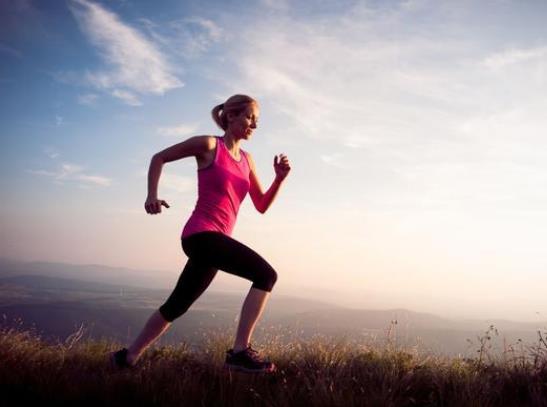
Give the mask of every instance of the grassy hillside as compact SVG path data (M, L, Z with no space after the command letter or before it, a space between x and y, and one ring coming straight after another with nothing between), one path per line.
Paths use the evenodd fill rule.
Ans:
M396 348L388 336L385 342L374 345L351 342L343 340L335 341L322 337L287 344L278 341L273 332L261 345L280 368L277 373L267 376L228 373L222 369L224 353L230 343L231 333L214 333L203 338L202 346L194 350L185 345L152 348L143 358L138 367L128 371L113 371L106 362L106 354L120 345L105 341L80 340L77 332L63 343L48 344L32 332L13 329L3 329L0 333L0 406L34 405L129 406L387 406L547 406L547 345L541 341L534 347L507 350L501 358L493 358L488 352L488 346L493 330L486 332L475 359L444 358L421 354L414 349Z
M398 344L406 346L417 345L432 352L450 355L473 356L473 348L478 346L477 336L492 323L499 329L500 334L492 339L493 351L502 352L509 344L518 342L535 343L538 329L547 330L547 321L532 323L489 320L452 320L429 314L402 309L381 310L351 309L315 300L280 295L276 293L272 296L260 325L273 327L283 332L298 331L298 335L284 335L283 342L292 342L294 338L307 339L317 334L363 338L382 337L389 328ZM5 325L16 319L24 321L24 328L34 327L45 339L65 338L83 323L86 329L85 338L98 340L104 338L125 342L131 340L142 327L149 316L170 294L170 290L159 290L40 275L15 274L9 277L0 277L0 315L5 315ZM162 344L168 345L184 341L194 344L199 342L203 333L215 329L230 329L238 316L245 294L243 290L239 293L222 293L208 290L176 324L162 338ZM397 326L389 326L391 321L397 321Z

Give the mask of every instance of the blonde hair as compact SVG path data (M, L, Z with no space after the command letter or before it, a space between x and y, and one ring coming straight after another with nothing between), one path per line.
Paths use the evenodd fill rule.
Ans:
M257 101L249 96L240 94L237 94L230 97L223 103L218 105L213 108L211 113L213 119L218 126L223 130L227 130L228 126L228 121L227 117L228 113L232 113L238 115L250 104L254 104L258 105Z

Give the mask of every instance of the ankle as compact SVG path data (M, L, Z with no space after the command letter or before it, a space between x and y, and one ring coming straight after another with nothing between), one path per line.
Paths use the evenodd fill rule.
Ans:
M233 351L235 353L241 352L242 351L248 348L249 345L234 344Z
M141 355L134 354L129 349L126 355L126 360L129 365L134 366Z

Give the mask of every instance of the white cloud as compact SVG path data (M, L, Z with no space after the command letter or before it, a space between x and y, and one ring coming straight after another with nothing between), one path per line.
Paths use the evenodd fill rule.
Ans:
M36 175L44 176L52 178L58 183L62 183L65 181L82 181L84 186L88 185L110 186L113 181L109 178L97 175L91 175L83 172L84 168L78 165L69 163L62 163L57 171L37 170L27 170L27 172Z
M59 157L60 155L60 154L56 148L52 147L47 147L44 149L44 153L49 157L52 159L55 159Z
M178 193L197 192L197 179L194 177L183 176L167 171L164 166L160 179L158 187L160 195L163 188ZM138 171L137 171L136 175L140 178L146 178L148 174L148 170L143 169Z
M542 46L540 47L519 49L515 48L499 52L494 53L486 57L483 61L483 65L491 69L496 70L501 69L510 65L528 62L531 60L544 59L547 57L547 46Z
M465 47L458 40L438 41L418 31L407 33L403 29L394 34L392 28L393 24L403 24L405 9L390 13L375 12L362 7L357 7L333 18L337 24L327 24L322 18L300 19L292 14L277 18L262 17L252 27L242 30L240 39L232 42L234 48L228 51L238 56L236 66L240 74L225 84L232 90L248 89L259 98L266 98L270 106L288 119L290 125L296 125L301 135L320 140L335 140L343 145L355 147L387 143L394 144L411 131L418 137L423 137L424 130L434 128L442 123L444 127L455 118L439 115L439 104L451 104L457 108L464 106L472 99L474 84L464 80L465 75L455 59Z
M135 105L139 103L135 94L161 94L184 85L176 76L166 58L151 41L138 31L121 21L117 15L98 4L84 0L72 0L72 10L83 32L93 44L99 49L101 57L109 67L108 71L88 72L86 76L88 82L100 89L110 90L112 94L130 105Z
M276 10L285 11L289 10L290 5L288 0L260 0L260 3L266 7L267 8L275 11Z
M216 23L211 20L196 17L192 17L176 22L171 23L171 27L175 30L175 37L178 44L173 44L175 49L179 47L179 51L183 56L190 57L195 57L200 55L207 51L212 45L220 41L223 35L223 31Z
M187 137L195 134L198 128L198 124L180 124L180 125L169 127L161 127L156 130L159 135L171 137Z
M196 180L192 177L181 176L164 171L160 178L160 182L159 187L168 189L175 192L180 193L193 192L196 188Z
M345 159L344 154L340 153L334 153L332 154L326 154L320 155L320 159L326 164L333 167L344 169L348 168L348 164L343 160Z
M196 16L185 18L184 19L176 20L160 25L148 19L139 19L149 34L157 43L161 44L170 51L186 58L195 58L200 56L207 52L212 46L222 41L225 34L223 29L215 22L212 20Z
M97 100L99 96L96 94L91 93L88 93L84 94L78 95L78 103L82 105L93 106L95 105Z
M105 177L94 175L79 174L77 178L76 179L92 184L104 186L110 186L111 184L111 179Z
M2 53L7 54L20 59L23 55L22 54L19 50L15 49L4 44L0 43L0 53Z
M137 96L132 93L128 91L118 89L114 89L112 92L112 96L113 96L123 101L127 104L131 106L138 106L142 105L142 103L138 98Z
M243 88L270 109L264 113L275 117L277 121L268 123L268 134L284 132L295 144L292 150L306 149L298 158L318 157L329 166L344 164L367 176L367 200L377 208L387 207L390 202L399 202L400 208L424 205L457 211L464 207L470 211L488 208L492 202L498 203L497 209L509 211L544 205L543 195L538 192L546 169L544 130L547 125L545 90L547 79L544 68L547 47L521 48L502 53L492 52L492 42L478 40L462 28L468 23L459 11L439 10L418 0L369 8L361 3L328 15L301 15L293 10L273 16L257 13L254 23L246 28L237 18L225 24L243 27L239 36L227 45L229 54L235 55L235 75L222 75L227 71L224 65L217 78L232 92L240 92ZM526 186L513 175L517 170L507 162L527 163L527 169L517 172L531 181ZM502 79L484 67L510 67L516 68L501 70ZM366 193L359 187L353 191L357 200ZM354 175L347 177L347 185L357 185ZM321 154L327 146L339 154ZM416 11L426 13L416 20Z
M47 176L54 177L58 174L55 172L44 170L26 170L26 172L36 175L42 175Z
M58 115L56 115L55 118L56 126L59 127L64 124L64 118Z

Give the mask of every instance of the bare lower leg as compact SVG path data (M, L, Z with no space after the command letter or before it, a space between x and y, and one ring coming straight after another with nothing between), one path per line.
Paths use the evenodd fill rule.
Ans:
M166 321L157 309L150 317L142 330L131 346L128 348L127 361L129 364L133 365L147 348L167 330L171 324L171 322Z
M270 293L266 291L251 287L251 288L244 301L242 308L239 322L236 337L233 348L235 352L241 351L247 347L257 322L262 313Z

